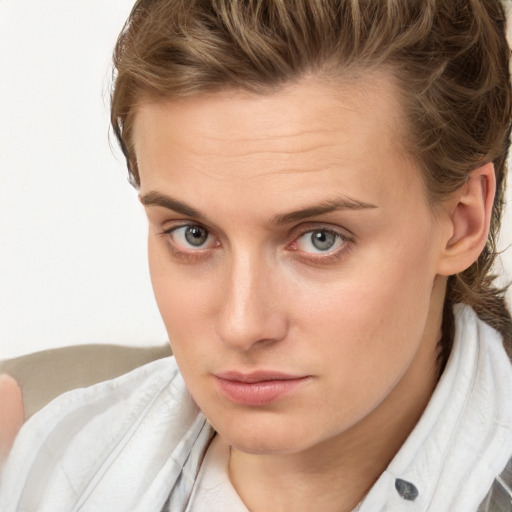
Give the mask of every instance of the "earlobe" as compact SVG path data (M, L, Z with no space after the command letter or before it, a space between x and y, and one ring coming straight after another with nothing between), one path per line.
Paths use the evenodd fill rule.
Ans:
M450 233L445 243L439 263L438 274L447 276L461 272L470 266L478 257L485 246L487 240L496 186L494 168L493 163L488 163L474 170L470 175L468 180L454 195L449 201L448 221L450 226Z

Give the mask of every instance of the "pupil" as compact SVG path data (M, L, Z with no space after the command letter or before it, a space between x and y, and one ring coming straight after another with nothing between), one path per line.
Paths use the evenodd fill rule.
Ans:
M208 234L207 230L201 227L197 226L191 226L186 229L185 234L186 241L195 246L199 246L203 245L207 238Z
M311 236L311 240L313 245L316 249L324 251L330 249L334 245L335 241L335 235L329 232L325 231L314 231Z

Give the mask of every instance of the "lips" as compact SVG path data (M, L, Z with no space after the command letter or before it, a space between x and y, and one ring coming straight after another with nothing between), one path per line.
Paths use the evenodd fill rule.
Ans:
M229 371L216 374L215 377L219 390L231 401L238 404L252 406L261 406L269 404L290 394L307 381L309 380L309 376L298 376L286 374L279 372L258 371L245 374L234 371Z

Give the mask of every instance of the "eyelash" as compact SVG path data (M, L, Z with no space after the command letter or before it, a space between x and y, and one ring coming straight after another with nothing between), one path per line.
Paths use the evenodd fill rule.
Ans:
M173 257L180 260L193 263L199 260L211 257L210 248L202 249L182 250L178 249L176 244L172 240L172 234L179 229L190 227L198 227L206 230L208 235L213 234L208 228L197 223L188 223L176 225L162 231L159 235L166 240L166 243Z
M287 245L295 254L298 258L307 262L323 263L327 264L338 260L343 257L353 241L353 239L329 226L320 225L311 226L305 227L297 233L294 233L292 242ZM329 250L324 253L320 252L316 253L309 253L300 251L300 249L290 248L295 244L297 244L300 239L306 235L315 233L316 232L323 232L333 235L336 239L340 239L342 243L339 247L333 250Z
M339 260L349 250L351 245L354 243L354 239L339 231L334 229L330 226L320 225L307 225L298 231L294 230L291 236L293 240L286 245L288 250L295 253L295 257L306 262L323 263L327 264L331 262ZM201 260L209 259L213 253L209 251L221 246L220 242L217 242L216 246L203 249L180 250L171 239L173 233L181 228L194 227L198 227L206 230L209 236L216 236L206 227L197 223L188 223L169 227L158 234L165 239L172 256L183 261L192 263ZM303 252L292 246L297 244L299 240L307 234L316 232L324 232L332 235L337 239L341 239L342 243L340 247L332 251L313 253L309 253Z

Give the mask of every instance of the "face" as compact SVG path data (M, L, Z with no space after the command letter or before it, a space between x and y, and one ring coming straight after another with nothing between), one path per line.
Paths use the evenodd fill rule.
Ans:
M329 85L309 78L268 96L229 91L166 102L144 103L136 111L134 142L141 178L140 194L149 220L149 260L154 291L180 370L195 401L220 434L237 449L252 453L295 453L335 439L371 418L404 404L432 381L440 311L436 288L436 267L442 236L429 204L418 166L407 156L400 143L403 124L398 96L389 77L378 74L368 81Z

